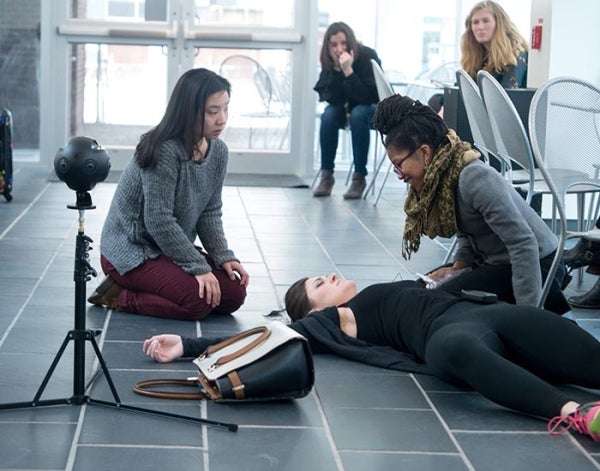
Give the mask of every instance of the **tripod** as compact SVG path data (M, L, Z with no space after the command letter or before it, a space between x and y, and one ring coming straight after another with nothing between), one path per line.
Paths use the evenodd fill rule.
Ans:
M81 405L85 404L105 406L127 411L135 412L188 421L225 428L234 432L239 428L236 424L225 423L122 404L110 374L95 338L102 331L86 329L86 283L93 276L97 276L96 270L89 264L89 252L92 239L84 234L84 210L95 209L88 192L78 192L76 205L68 205L68 209L75 209L79 211L79 223L76 241L74 270L75 296L74 329L68 332L40 386L32 401L0 404L0 410L19 409L59 405ZM73 392L72 397L42 400L40 399L66 348L72 340L74 344ZM86 394L85 375L85 348L86 342L90 342L93 348L101 369L104 374L113 397L114 402L95 399ZM94 381L95 374L90 383Z

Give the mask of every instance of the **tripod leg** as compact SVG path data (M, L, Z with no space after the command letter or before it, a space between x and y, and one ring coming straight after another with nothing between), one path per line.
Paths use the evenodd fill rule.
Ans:
M89 398L88 400L88 404L105 406L127 411L151 415L155 415L161 417L187 421L218 427L226 428L230 431L235 432L239 429L237 424L221 422L171 413L163 411L143 408L124 404L117 404L105 401Z
M65 338L59 350L46 374L32 402L33 406L37 405L39 401L41 396L47 385L66 348L69 342L72 338L73 333L74 332L70 331Z
M92 345L102 370L103 371L112 394L114 399L117 404L121 403L119 396L113 382L106 364L99 348L92 332L88 330L88 339Z

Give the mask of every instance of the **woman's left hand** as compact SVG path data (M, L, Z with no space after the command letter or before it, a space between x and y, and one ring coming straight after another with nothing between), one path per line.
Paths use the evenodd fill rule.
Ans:
M162 363L167 363L179 358L183 355L183 345L181 337L179 335L169 334L160 334L145 340L143 344L143 352L157 362Z
M238 275L240 279L240 285L247 287L249 283L249 276L242 264L236 261L229 261L222 264L223 269L227 272L228 275L231 280L235 280Z

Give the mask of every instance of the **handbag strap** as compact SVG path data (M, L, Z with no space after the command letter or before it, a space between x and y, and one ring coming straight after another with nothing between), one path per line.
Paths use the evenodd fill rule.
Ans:
M258 337L247 345L227 355L218 358L211 367L212 368L223 365L244 355L264 342L271 335L271 330L266 326L261 326L247 330L241 333L227 339L217 344L208 347L200 357L200 358L204 358L221 350L221 349L249 336L260 333L259 337Z
M199 383L198 379L157 379L153 380L146 380L137 382L133 387L133 391L138 394L151 397L169 399L194 399L203 399L208 398L206 394L200 391L192 393L165 391L153 390L151 389L157 386L172 385L179 386L193 386L198 388Z

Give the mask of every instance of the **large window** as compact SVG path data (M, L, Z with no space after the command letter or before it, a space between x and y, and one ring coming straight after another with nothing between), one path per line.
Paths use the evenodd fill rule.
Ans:
M232 86L232 95L229 110L229 122L223 137L231 148L240 149L260 149L268 151L275 151L289 150L289 142L291 114L291 51L278 49L226 49L200 48L195 59L194 67L209 67L228 79Z
M88 44L71 44L71 75L74 79L71 91L71 120L70 127L72 135L91 135L105 145L122 146L137 142L141 133L158 123L166 106L167 94L167 85L166 80L167 58L161 46L143 46L88 43Z
M257 26L284 28L293 28L294 12L294 0L194 0L194 23L202 25L213 25L224 26L228 25ZM176 2L171 2L167 0L89 0L85 2L74 0L71 5L71 18L94 20L127 21L168 21L169 9L174 7Z

